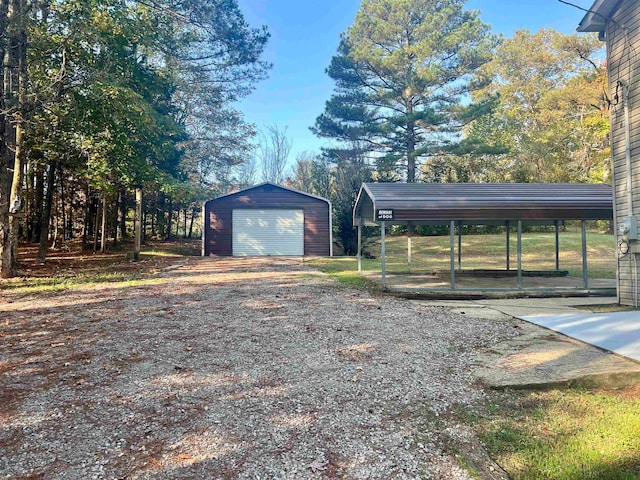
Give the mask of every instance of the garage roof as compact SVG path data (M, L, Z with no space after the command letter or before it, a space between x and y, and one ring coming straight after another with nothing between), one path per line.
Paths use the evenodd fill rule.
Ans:
M252 190L258 189L264 187L278 190L291 192L326 202L330 204L329 200L325 198L321 197L297 190L287 187L271 182L262 182L264 183L257 184L250 187L246 188L226 194L220 196L212 200L209 200L209 202L218 200L223 198L240 195L244 194Z
M591 220L598 219L609 220L613 218L613 204L612 187L602 184L572 184L506 183L502 184L460 183L441 184L427 183L365 183L361 187L354 210L354 225L361 219L365 225L375 225L384 220L394 224L430 224L457 221L468 223L486 223L498 221L519 220L551 223L556 220Z

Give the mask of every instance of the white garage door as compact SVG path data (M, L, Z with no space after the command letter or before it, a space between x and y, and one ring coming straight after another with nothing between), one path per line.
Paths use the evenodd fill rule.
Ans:
M270 210L236 209L232 211L233 251L233 256L304 256L304 215L303 210Z

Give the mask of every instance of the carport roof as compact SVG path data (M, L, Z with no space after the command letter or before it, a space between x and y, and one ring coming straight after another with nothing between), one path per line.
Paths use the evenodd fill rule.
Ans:
M613 196L611 186L602 184L569 184L513 183L494 184L486 183L453 183L445 184L423 183L364 183L360 190L354 210L354 225L361 219L365 225L377 225L383 220L393 224L412 224L445 223L451 221L460 221L468 223L478 223L514 220L541 222L550 222L558 220L610 220L613 216Z

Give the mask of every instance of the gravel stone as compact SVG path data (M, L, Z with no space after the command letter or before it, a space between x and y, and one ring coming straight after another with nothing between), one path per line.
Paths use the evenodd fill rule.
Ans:
M347 289L294 259L206 259L163 273L161 281L123 288L116 284L34 296L6 294L0 300L0 478L93 479L303 479L322 478L369 479L472 479L447 448L447 438L460 431L447 411L454 405L473 403L484 395L471 374L475 352L515 335L509 323L476 319L398 299Z

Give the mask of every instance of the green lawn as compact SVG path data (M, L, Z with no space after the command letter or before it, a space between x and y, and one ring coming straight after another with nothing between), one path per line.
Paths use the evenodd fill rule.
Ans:
M105 283L109 283L115 286L128 287L162 281L157 276L162 270L174 264L186 261L188 257L200 255L200 240L180 240L171 242L148 242L142 249L139 261L134 263L131 259L132 245L119 246L106 253L83 251L79 242L73 243L69 249L50 251L44 265L36 264L35 259L37 247L33 245L21 245L19 249L19 277L0 281L0 292L9 291L24 294L59 291Z
M372 281L364 277L357 272L357 260L353 257L341 256L343 257L321 258L315 258L311 260L305 260L305 264L314 267L327 274L342 284L356 288L361 288L372 291L381 289L378 285Z
M387 271L391 273L450 270L450 236L424 236L412 238L412 266L407 265L407 236L387 236L386 247ZM463 235L462 240L462 269L506 269L506 242L504 234L487 234L485 235ZM612 235L597 233L587 233L587 251L589 278L615 278L616 261L615 252L615 241ZM555 235L551 233L525 233L522 237L522 264L524 270L555 270ZM560 270L569 270L569 276L582 277L581 236L580 232L561 232L560 237ZM363 258L363 271L380 271L380 241L378 239L366 248L374 258ZM512 232L510 240L510 265L512 269L517 268L517 244L516 235ZM356 270L356 263L339 261L337 265L328 268L340 268Z
M527 393L519 392L491 394L489 401L473 421L487 449L496 462L506 470L512 480L536 480L541 479L573 480L594 479L623 480L640 479L640 387L634 387L616 391L593 391L572 389Z

